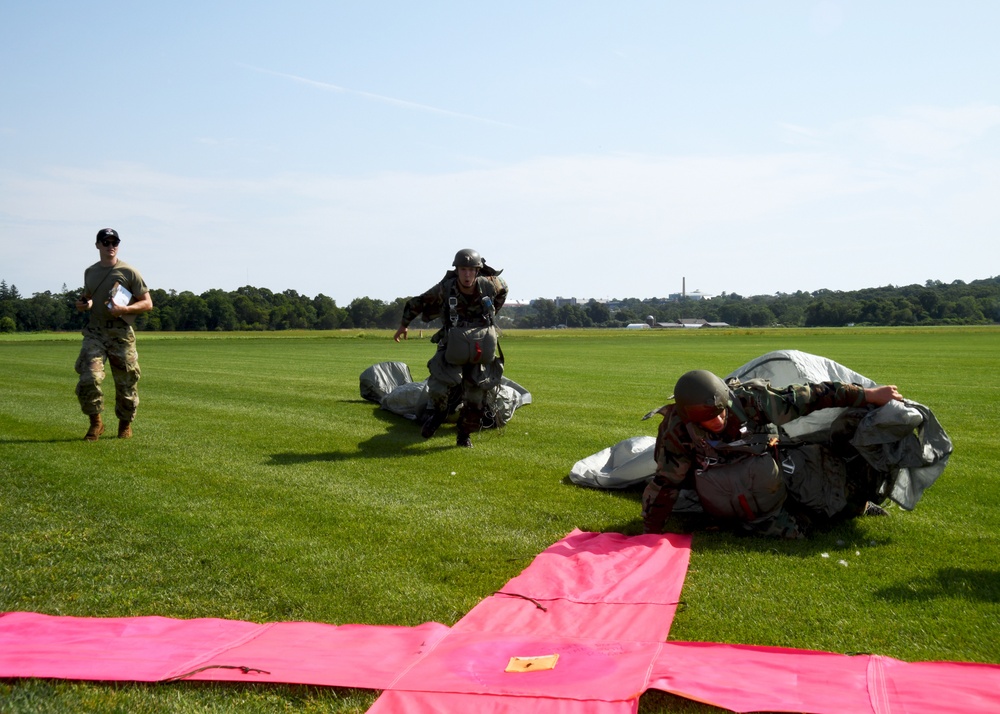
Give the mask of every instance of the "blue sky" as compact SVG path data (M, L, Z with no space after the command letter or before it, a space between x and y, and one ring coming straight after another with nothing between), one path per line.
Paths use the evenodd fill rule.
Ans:
M198 292L246 285L332 296L341 306L360 296L389 300L421 292L443 275L458 248L474 247L509 280L512 299L654 297L686 290L749 295L977 279L997 275L1000 202L1000 1L761 0L704 2L211 2L0 2L0 277L24 294L80 286L84 268L98 258L93 239L99 227L114 226L122 236L121 258L139 267L151 287Z

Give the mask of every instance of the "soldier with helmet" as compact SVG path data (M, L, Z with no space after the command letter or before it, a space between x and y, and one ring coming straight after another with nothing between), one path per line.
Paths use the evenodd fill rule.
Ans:
M489 393L499 388L503 371L503 355L499 344L495 318L507 298L508 289L499 272L488 266L478 252L472 249L462 249L454 256L453 267L438 284L422 294L408 300L404 306L401 324L394 336L396 342L408 338L408 325L418 317L427 322L440 317L443 327L430 339L437 344L437 351L428 363L429 408L423 420L421 434L425 439L430 438L458 405L462 404L457 427L457 446L472 447L470 433L480 430Z
M788 538L802 538L809 527L866 514L885 514L877 504L884 499L881 477L846 441L826 444L795 442L779 427L811 412L827 408L863 408L867 405L880 406L902 398L894 385L867 388L835 381L774 388L763 380L726 383L710 371L696 370L685 373L677 381L673 395L674 402L656 411L663 416L655 444L656 473L644 491L642 502L644 533L660 533L682 489L694 489L705 512L716 518L741 524L748 531Z
M105 429L102 419L104 400L101 386L105 376L104 364L109 362L115 385L115 413L119 420L117 437L123 439L132 437L132 424L139 402L137 387L140 373L132 323L138 314L152 310L153 305L149 290L138 270L118 258L119 236L115 229L105 227L97 233L96 244L101 259L86 269L84 277L84 291L76 303L76 309L81 312L90 311L88 324L83 329L83 342L75 367L79 377L76 392L83 413L89 416L90 424L84 440L97 441Z

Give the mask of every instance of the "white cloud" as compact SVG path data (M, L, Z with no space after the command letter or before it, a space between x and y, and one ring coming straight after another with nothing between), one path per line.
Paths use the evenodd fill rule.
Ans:
M891 155L823 144L821 150L727 156L657 156L626 154L538 158L508 165L445 174L385 173L365 177L283 174L262 179L179 176L132 164L109 164L93 169L59 167L30 175L0 174L0 229L6 237L0 249L1 276L26 294L77 283L84 267L96 258L91 235L104 224L118 228L123 237L123 257L137 264L152 286L199 292L216 287L230 290L244 284L330 295L343 304L363 295L388 300L425 289L444 272L458 247L477 247L493 265L506 268L515 297L657 296L677 291L684 276L689 290L751 294L820 289L853 289L875 285L988 277L981 246L993 237L1000 215L993 199L1000 190L1000 161L988 154L957 157L954 149L985 135L1000 122L998 108L972 107L958 110L909 110L897 117L855 124L886 129L891 122L918 127L902 145L952 147L892 162ZM948 249L931 254L914 248L945 243Z
M356 90L330 83L306 78L291 74L245 65L241 65L248 69L274 76L290 80L294 82L322 90L350 95L362 98L366 100L387 104L401 108L427 112L448 117L485 123L510 128L517 128L512 125L495 120L441 108L361 90Z
M865 120L860 127L862 134L876 144L891 152L929 158L943 158L952 155L1000 126L1000 106L988 105L970 105L963 107L948 109L933 107L911 107L894 116L879 116Z

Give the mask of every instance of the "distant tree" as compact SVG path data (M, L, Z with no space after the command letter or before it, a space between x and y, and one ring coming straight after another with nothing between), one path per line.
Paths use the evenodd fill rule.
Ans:
M408 298L397 298L396 300L383 306L376 319L377 324L379 328L394 329L399 326L404 306Z
M957 300L951 310L951 314L958 318L964 322L976 322L981 321L985 318L976 300L971 295L966 295Z
M346 316L346 311L338 307L333 299L323 294L319 294L313 300L313 306L316 312L316 328L325 330L336 329L341 326Z
M774 314L766 305L755 304L750 306L748 314L749 323L751 326L758 327L773 325L776 321Z
M16 322L20 325L23 331L60 330L67 320L68 314L66 306L56 297L46 290L42 293L36 293L29 299L15 301Z
M316 311L309 299L300 295L294 290L287 290L273 296L274 305L270 314L270 327L275 330L296 329L309 329L315 326L316 318Z
M613 314L613 319L622 324L630 324L637 323L639 319L636 312L628 308L622 308Z
M735 302L729 301L719 309L720 320L734 326L750 326L750 317L748 309L742 302Z
M559 307L557 315L558 324L564 324L570 327L590 327L594 323L582 306L567 303Z
M270 306L259 294L251 295L238 290L230 296L240 329L249 330L264 330L269 323Z
M611 312L606 304L597 302L595 299L590 299L585 308L587 314L593 324L601 325L611 321Z
M207 329L215 331L231 331L239 328L239 320L232 299L228 293L218 289L213 289L202 294L201 298L205 301L209 311L207 322Z
M350 327L359 328L373 328L378 327L378 318L385 306L381 300L373 299L368 296L354 299L347 307L346 310L351 322Z
M619 326L644 319L647 315L662 323L686 317L725 322L735 326L763 326L773 324L792 326L971 324L1000 322L1000 276L968 283L958 280L947 284L930 280L924 285L889 286L846 292L826 290L745 297L732 293L709 299L628 298L601 303L591 299L585 306L567 303L557 308L554 301L542 298L529 305L506 305L497 319L503 327L544 328L562 324L577 326ZM311 298L291 289L278 293L248 285L231 292L214 289L200 295L153 288L154 311L139 316L135 324L137 330L335 329L356 327L394 329L398 324L406 297L387 303L367 297L355 299L345 310L324 294ZM79 330L90 317L74 309L82 287L71 290L64 284L60 293L40 292L25 300L5 279L0 279L0 318L7 317L17 331ZM415 319L412 327L437 329L439 320L427 323Z
M188 291L184 291L176 296L175 300L176 324L176 329L186 331L203 331L208 329L208 323L212 313L207 303L203 298Z
M540 327L553 327L559 324L557 310L554 300L541 298L536 300L532 303L536 316L535 320L536 324L533 326Z

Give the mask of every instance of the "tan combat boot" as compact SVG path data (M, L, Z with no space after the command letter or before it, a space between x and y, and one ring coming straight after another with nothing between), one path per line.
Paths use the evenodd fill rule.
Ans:
M90 415L90 426L83 440L92 441L97 441L102 433L104 432L104 426L100 414Z
M118 437L120 439L127 439L132 437L131 422L123 420L119 420Z

